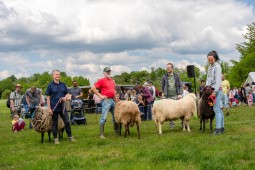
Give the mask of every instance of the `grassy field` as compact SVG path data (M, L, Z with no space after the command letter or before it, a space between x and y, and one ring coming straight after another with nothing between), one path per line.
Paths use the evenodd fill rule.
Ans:
M16 133L11 131L11 123L9 110L5 106L5 100L0 100L0 132L1 136L0 143L0 169L44 169L127 169L192 169L218 169L255 169L255 116L254 112L255 108L251 109L247 107L237 108L231 108L229 117L225 117L225 134L217 136L211 135L207 123L204 135L199 130L199 121L194 118L191 121L191 133L181 131L180 121L176 121L176 125L175 129L170 129L168 123L163 124L163 135L159 135L155 132L154 123L151 121L142 122L141 129L141 140L137 138L136 127L130 130L131 135L126 138L114 135L112 121L109 113L105 135L107 139L103 140L99 138L99 129L98 120L100 115L90 114L86 114L88 125L72 126L72 131L76 141L75 143L68 141L65 133L64 138L60 141L60 145L54 145L53 142L49 143L47 135L44 144L40 143L41 135L33 130L29 130L27 125L24 131Z

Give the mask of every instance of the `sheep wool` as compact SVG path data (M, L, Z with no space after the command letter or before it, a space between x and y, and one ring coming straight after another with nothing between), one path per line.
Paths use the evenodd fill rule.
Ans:
M167 121L181 119L183 122L183 131L186 131L185 126L187 127L187 131L189 131L190 133L189 121L192 116L197 113L197 108L196 104L197 98L194 93L189 93L188 95L183 98L179 100L165 99L159 100L155 102L152 109L155 123L156 129L159 130L159 134L162 134L162 125L164 121Z
M125 127L125 136L126 138L126 134L129 133L129 126L132 127L133 127L136 122L138 134L138 138L140 139L140 127L141 121L140 112L137 104L131 101L120 101L118 102L117 102L115 107L114 114L115 120L120 126L120 128L122 123ZM121 128L120 130L120 136L121 134Z

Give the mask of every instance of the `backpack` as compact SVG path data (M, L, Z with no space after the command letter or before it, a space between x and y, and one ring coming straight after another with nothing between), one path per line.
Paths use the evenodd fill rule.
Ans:
M10 94L6 102L6 106L9 108L10 108ZM16 98L16 92L14 92L15 96L14 98Z

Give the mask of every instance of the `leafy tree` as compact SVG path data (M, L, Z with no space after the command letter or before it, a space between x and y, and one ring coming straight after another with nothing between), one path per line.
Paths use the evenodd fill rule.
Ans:
M247 29L247 33L244 35L243 36L246 41L240 44L237 44L236 47L237 51L238 50L241 55L239 63L238 61L236 61L232 60L231 62L233 65L231 69L230 68L229 79L231 86L234 86L239 87L246 79L249 73L250 72L255 71L255 24L254 22L250 24L248 24Z

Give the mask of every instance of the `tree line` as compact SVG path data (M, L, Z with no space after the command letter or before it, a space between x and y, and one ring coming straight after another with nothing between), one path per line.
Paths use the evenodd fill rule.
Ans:
M228 81L229 80L231 87L239 87L245 81L248 76L249 72L255 71L255 22L247 25L247 32L243 36L246 41L240 44L236 44L236 48L240 54L240 61L232 60L230 62L221 62L222 71ZM25 77L18 79L13 75L7 78L0 81L0 95L2 99L6 99L10 93L14 90L16 83L23 84L22 93L33 85L42 89L44 94L48 84L52 79L51 74L45 72L41 74L37 73L27 78ZM133 71L129 73L125 72L119 75L115 75L113 78L117 84L124 85L134 85L138 81L142 83L149 80L153 81L154 85L161 91L161 80L166 71L164 68L151 68L150 72L145 70L141 71ZM90 85L89 79L81 76L74 77L68 76L65 72L61 72L61 81L65 82L67 86L72 86L72 80L75 78L80 86ZM193 82L195 78L190 78L187 74L187 70L182 68L175 68L174 72L178 74L183 82ZM198 85L200 84L200 80L206 80L206 74L201 72L199 68L195 67L196 83ZM208 64L204 65L206 71L207 70Z

